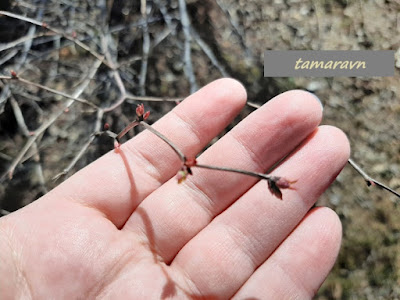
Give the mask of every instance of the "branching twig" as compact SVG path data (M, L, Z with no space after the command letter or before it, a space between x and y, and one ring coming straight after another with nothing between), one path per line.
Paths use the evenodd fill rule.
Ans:
M101 61L96 61L93 67L90 71L85 81L77 88L73 94L71 99L66 103L62 109L58 111L51 115L49 119L40 126L28 140L24 146L20 151L11 164L8 169L6 173L1 176L0 180L4 180L7 175L11 179L13 175L15 169L22 159L27 152L35 142L40 135L48 128L63 114L65 110L72 106L75 102L75 98L78 98L88 86L91 80L97 72L97 71L101 64Z
M280 199L282 199L282 194L281 189L294 189L292 185L297 181L289 181L282 177L269 175L261 173L227 167L223 167L206 165L198 164L195 158L187 158L181 150L170 140L164 135L144 121L148 117L149 111L143 117L144 110L143 105L139 105L136 111L137 115L137 120L128 125L118 136L119 137L123 136L130 129L139 124L143 126L148 130L157 136L170 146L178 156L182 163L181 170L177 173L178 183L181 183L189 174L192 175L191 168L196 167L215 170L238 173L262 179L267 180L269 189L271 193Z
M26 138L30 138L30 132L27 126L21 110L19 106L17 101L15 100L13 96L11 96L10 102L18 125L21 131ZM34 154L33 157L36 164L36 170L39 181L42 191L43 194L46 194L48 190L47 190L44 177L43 172L42 166L40 162L40 158L38 150L38 145L36 141L35 141L32 146L32 150Z
M35 25L40 26L53 32L57 34L74 43L85 50L104 64L111 68L112 68L104 58L104 56L103 56L78 39L77 40L75 36L66 34L66 33L61 30L55 28L43 22L38 21L32 18L27 17L23 16L13 13L5 11L0 11L0 15L2 15L21 20Z
M33 86L35 87L49 92L66 98L74 100L74 101L86 104L94 108L98 109L98 106L87 100L79 97L74 97L74 96L48 87L28 80L18 76L0 76L0 80L13 80L21 82L27 85Z

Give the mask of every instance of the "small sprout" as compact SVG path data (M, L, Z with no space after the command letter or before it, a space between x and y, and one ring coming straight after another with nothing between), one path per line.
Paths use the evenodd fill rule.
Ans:
M139 117L143 116L144 112L144 105L142 104L138 105L137 106L136 111L136 115Z
M109 123L105 123L104 125L104 129L105 131L109 130L110 126Z
M74 40L77 36L77 35L75 31L74 30L71 34L71 36Z
M291 185L298 181L297 180L293 181L289 181L283 177L273 176L268 179L268 187L271 193L277 197L282 200L282 194L281 189L294 189Z
M47 28L48 26L48 24L44 22L43 21L42 26L43 28Z

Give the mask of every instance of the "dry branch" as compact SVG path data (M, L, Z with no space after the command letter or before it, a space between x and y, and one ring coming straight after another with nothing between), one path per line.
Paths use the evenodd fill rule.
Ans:
M111 68L112 68L104 58L105 57L89 47L89 46L82 42L73 35L69 35L63 31L55 28L46 23L35 20L35 19L23 16L13 13L5 11L0 11L0 15L2 15L21 20L44 28L54 33L63 37L68 40L69 40L85 50L104 64Z
M185 65L184 70L187 77L189 81L190 87L190 93L193 93L199 89L197 85L192 63L191 54L191 27L187 11L186 4L185 0L179 0L179 8L182 27L184 35L184 59Z
M91 102L85 99L79 97L75 97L66 93L59 91L37 83L35 83L26 79L22 78L18 76L0 76L0 80L7 80L18 81L27 85L29 85L49 92L69 99L91 106L93 108L98 109L99 107Z
M79 97L87 87L101 65L101 61L96 61L93 66L86 78L75 91L72 95L71 99L64 105L62 109L52 114L49 119L42 124L39 128L35 130L34 134L30 137L24 146L20 151L11 164L6 172L1 176L0 180L3 181L8 174L9 179L12 179L14 171L27 152L32 146L41 134L45 131L63 114L65 110L72 106L76 102L74 98L79 98Z

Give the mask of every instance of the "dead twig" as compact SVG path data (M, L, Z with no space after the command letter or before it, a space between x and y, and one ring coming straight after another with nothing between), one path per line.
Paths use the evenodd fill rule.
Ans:
M399 193L382 183L371 177L358 165L351 159L349 159L348 162L364 179L367 185L370 186L377 186L391 193L400 198L400 193Z
M72 95L71 99L66 103L62 109L52 114L47 121L44 122L33 134L27 141L23 148L20 151L11 164L6 172L0 177L0 181L3 181L8 174L8 179L12 179L14 171L27 152L32 146L41 134L49 128L67 109L73 105L77 101L75 99L79 97L87 87L101 65L101 61L96 61L93 67L90 71L85 80L75 91Z
M139 82L139 90L141 95L145 95L145 87L147 74L148 64L148 59L150 47L150 37L148 28L147 17L147 0L141 0L141 10L142 18L144 21L144 25L142 29L143 35L142 55L141 66Z
M89 46L82 42L73 35L69 35L61 30L55 28L46 23L35 20L35 19L23 16L13 13L5 11L0 11L0 15L6 16L33 24L44 28L54 33L63 37L68 40L69 40L88 52L89 53L104 64L110 68L112 68L104 58L105 57L89 47Z
M182 27L184 35L184 67L184 71L189 81L190 87L190 92L191 94L198 90L198 87L193 69L192 61L191 56L191 32L190 27L191 27L187 11L186 4L185 0L179 0L179 8Z
M194 39L203 51L208 57L213 65L217 68L223 77L230 77L230 76L224 67L218 60L211 49L207 44L200 36L194 28L191 28L191 32Z
M60 177L68 175L68 174L71 170L81 158L98 135L97 133L99 133L101 128L101 121L105 112L101 109L100 108L97 112L97 113L94 130L93 132L87 141L81 148L80 150L66 168L61 172L55 176L53 178L54 181L58 180Z
M12 76L14 75L10 76L0 76L0 80L9 80L18 81L27 85L29 85L49 92L66 98L74 100L74 101L82 103L90 106L93 108L98 109L99 107L91 102L85 99L79 97L75 97L66 93L59 91L40 84L33 82L18 76Z
M27 126L23 115L19 105L15 98L11 95L10 102L11 106L13 110L15 118L16 118L18 126L25 137L28 138L31 136L31 132L29 130ZM46 194L48 191L45 182L42 165L41 166L40 158L38 150L38 145L36 141L32 144L33 160L34 160L36 165L35 169L41 188L43 194Z

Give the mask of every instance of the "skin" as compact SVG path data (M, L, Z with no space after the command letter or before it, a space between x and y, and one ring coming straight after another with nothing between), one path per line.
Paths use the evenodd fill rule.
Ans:
M77 173L40 199L0 220L0 293L4 299L85 299L103 298L118 299L163 299L168 298L187 299L276 299L311 298L317 291L333 265L339 250L341 239L341 224L336 214L328 208L311 208L318 198L331 183L344 166L349 156L349 144L344 134L336 128L327 126L318 127L322 117L321 105L311 94L301 91L290 91L277 96L245 119L198 158L199 163L239 168L263 173L284 157L289 155L271 174L296 181L294 190L284 189L282 201L270 194L266 182L240 174L192 168L194 175L179 185L174 177L181 165L179 158L164 142L148 131L144 131L121 146L119 151L113 150ZM153 125L177 145L188 157L194 157L238 114L245 104L246 92L241 84L231 79L221 79L210 84L189 97Z

